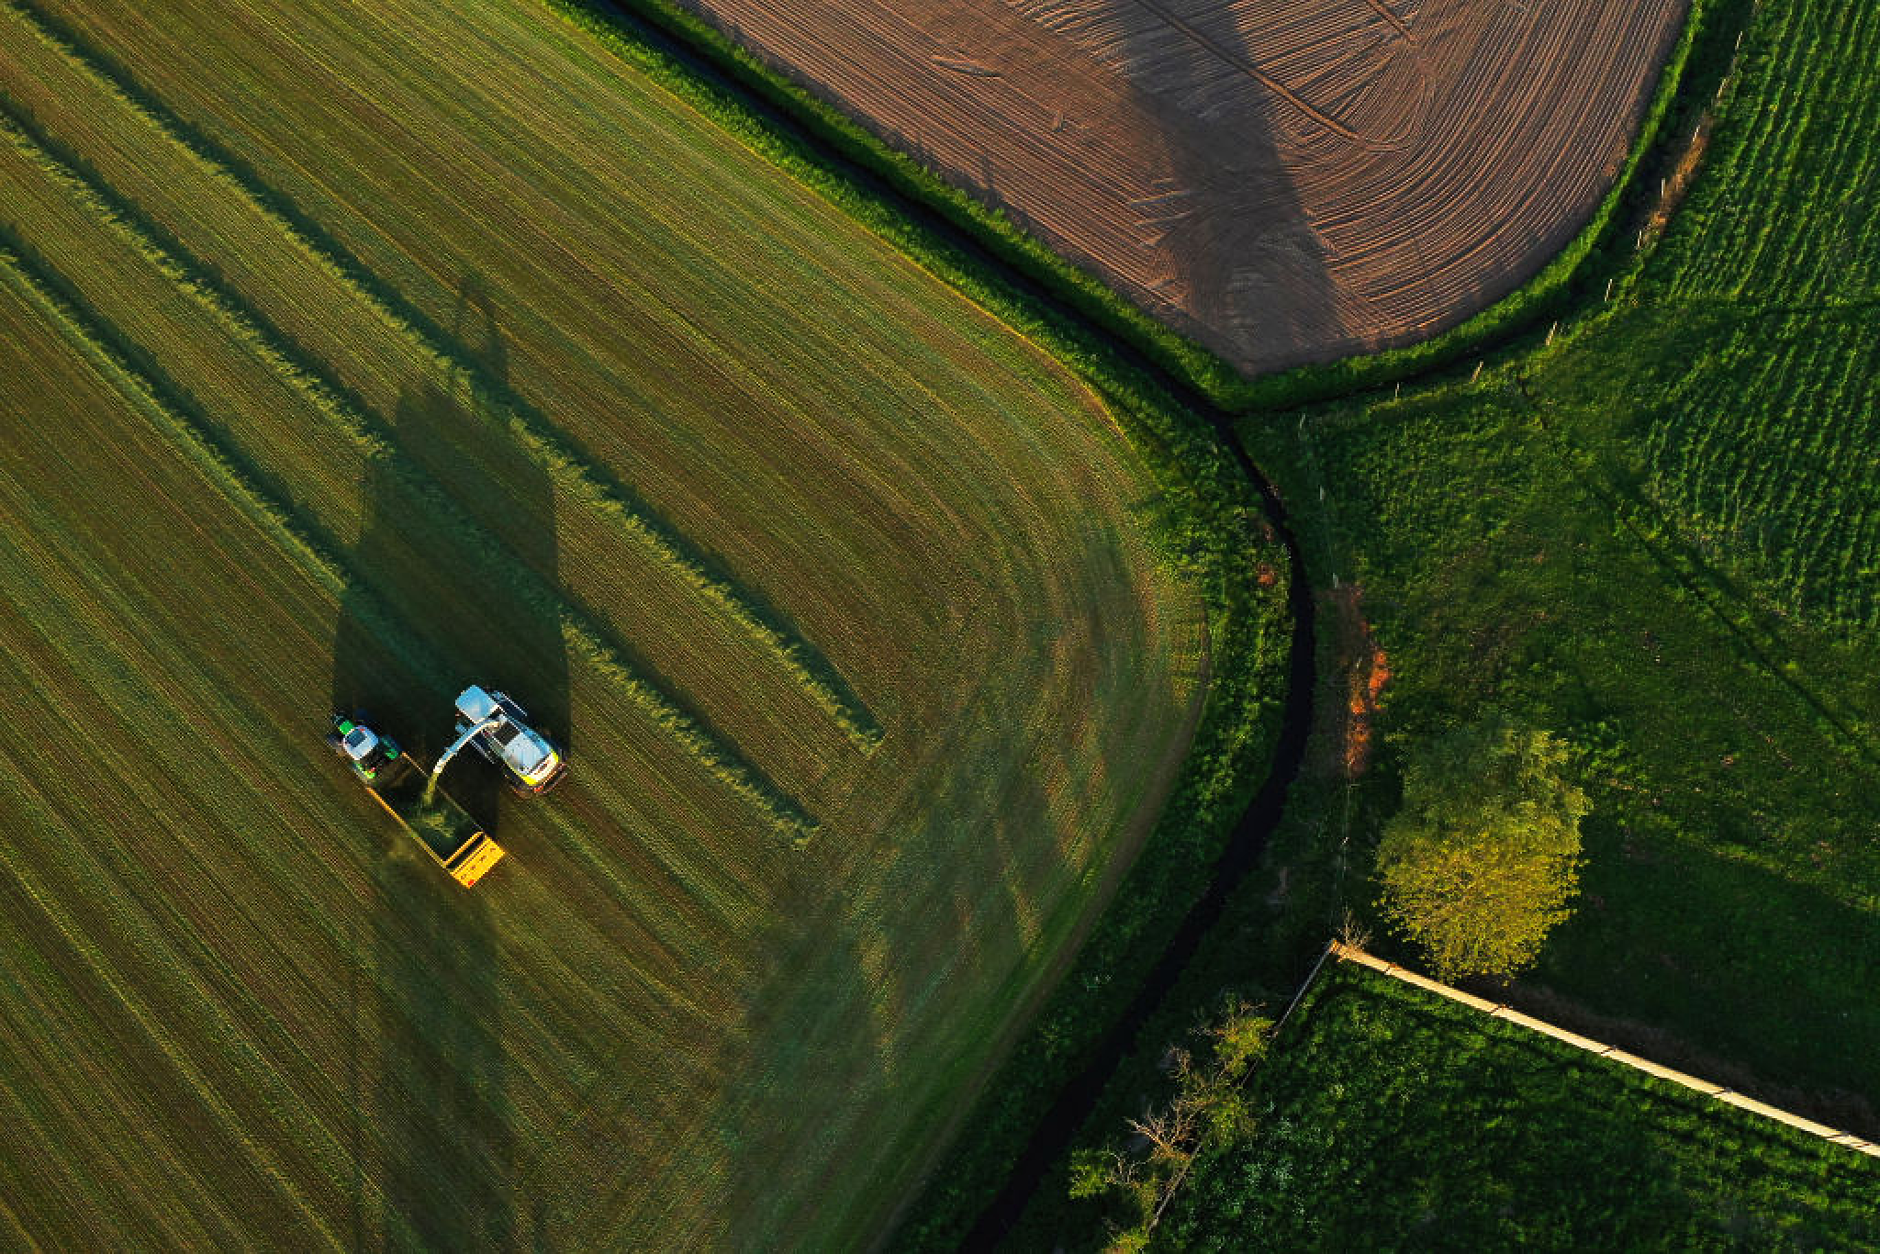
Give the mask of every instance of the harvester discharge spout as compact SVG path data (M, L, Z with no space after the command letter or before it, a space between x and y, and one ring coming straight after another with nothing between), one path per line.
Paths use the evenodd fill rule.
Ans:
M463 728L457 738L440 755L432 769L426 787L425 797L427 802L431 797L439 777L449 762L473 740L485 731L501 724L505 720L502 712L499 710Z

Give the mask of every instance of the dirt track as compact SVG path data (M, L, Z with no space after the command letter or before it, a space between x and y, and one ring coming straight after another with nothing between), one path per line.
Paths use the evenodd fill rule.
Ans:
M1075 259L1096 269L1155 312L1249 370L1266 370L1405 343L1454 324L1512 290L1570 238L1615 175L1685 4L1678 0L905 0L686 0L956 180L977 187Z

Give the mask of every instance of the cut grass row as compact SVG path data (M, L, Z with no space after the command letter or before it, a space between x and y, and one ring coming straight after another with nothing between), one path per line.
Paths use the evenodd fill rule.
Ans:
M558 493L611 520L661 567L765 647L837 725L865 751L880 743L881 727L832 666L769 607L754 600L599 463L576 440L521 397L490 364L380 278L292 200L209 135L175 115L125 68L28 0L14 0L12 13L36 38L68 60L114 100L192 157L227 194L244 200L307 259L339 283L391 333L409 340L421 367L434 376L463 380L475 405L511 433L518 447L553 480ZM231 284L193 259L167 229L115 190L81 157L66 150L15 105L7 109L16 129L27 131L39 152L36 160L60 167L60 177L85 183L87 198L143 236L140 248L166 254L190 275L190 284L241 310L268 340L270 355L292 359L291 369L358 414L368 409L320 360L310 358L252 307Z
M0 95L0 113L12 119L0 129L45 173L68 188L96 218L114 229L169 280L212 314L232 338L245 345L351 440L365 462L386 467L401 489L430 513L482 569L513 573L508 581L537 618L557 623L573 650L593 672L606 677L656 725L793 842L806 842L817 829L813 819L627 663L618 645L580 606L534 575L432 481L403 457L393 433L265 319L212 275L177 241L161 238L135 216L135 210L26 133ZM38 258L30 269L44 296L60 301L66 324L126 367L141 357L141 382L151 397L169 397L171 406L180 403L180 392L146 352L81 304L83 297ZM350 573L343 578L377 634L410 640L410 632ZM178 429L225 452L232 444L199 407L194 415L174 414ZM338 572L345 562L331 546L331 530L319 528L328 538L320 552L307 545L324 572ZM260 499L273 515L285 515L293 508L279 495ZM264 491L248 478L236 490L256 497ZM443 689L452 681L432 663L432 680Z
M787 851L578 654L565 671L577 774L550 806L496 807L510 860L470 902L399 848L360 797L335 792L331 824L289 823L344 864L337 879L298 844L277 882L261 875L279 827L228 832L219 811L177 817L222 857L221 895L294 920L287 947L309 967L291 994L243 955L226 959L289 1031L323 1013L319 1075L270 1059L290 1088L351 1095L366 1130L345 1124L351 1179L308 1165L296 1192L339 1244L669 1244L676 1234L728 1244L853 1243L875 1233L1076 937L1166 796L1210 671L1233 685L1210 710L1209 744L1257 757L1257 676L1282 635L1257 597L1200 563L1211 625L1141 534L1158 488L1188 504L1185 470L1138 428L1157 478L1146 475L1099 403L1046 357L567 27L505 7L445 14L398 6L177 6L152 28L141 5L40 5L319 229L559 430L723 568L752 605L775 604L829 655L884 731L873 753L841 729L776 659L747 662L749 635L672 597L639 618L627 594L681 585L590 509L544 506L542 464L470 475L490 459L479 399L265 212L7 9L0 58L16 114L69 153L68 171L231 297L228 304L389 430L377 457L230 318L188 294L71 188L5 144L9 218L119 335L152 355L292 519L320 528L351 576L308 623L282 631L264 596L253 631L282 640L284 689L201 672L186 660L242 615L236 595L155 580L141 596L142 620L188 598L190 630L153 638L185 661L166 695L243 707L228 743L256 742L255 806L278 793L281 816L335 785L315 728L291 732L347 670L433 703L442 672L411 678L399 649L460 664L514 636L550 642L507 575L482 607L451 596L490 564L450 536L452 511L411 486L420 469L492 534L650 653L708 715L823 820L822 839ZM301 1235L285 1204L239 1221L193 1203L240 1140L313 1137L231 1079L233 1126L193 1156L176 1130L195 1117L186 1091L146 1117L163 1149L113 1178L126 1195L96 1208L107 1235L157 1211L216 1216L207 1245ZM206 920L137 915L107 959L131 990L190 928L226 943ZM165 713L152 708L70 753L135 788ZM517 499L556 542L533 549L477 505ZM54 1199L109 1186L70 1180L27 1199L31 1230L78 1238L48 1210ZM104 1088L123 1085L101 1019L73 1029ZM211 479L197 543L212 549L230 526L226 480ZM187 1060L228 1045L191 1021L172 1034ZM174 896L170 879L99 886L98 899ZM58 817L32 856L58 867L71 816ZM384 595L397 622L373 626L358 583ZM142 651L114 670L131 687L160 663ZM674 663L738 655L719 678ZM466 608L493 618L487 627L437 626ZM46 983L54 1000L83 996L73 975ZM463 336L462 322L500 319L502 335ZM349 663L323 667L328 625ZM119 552L117 565L144 572L151 554ZM106 497L135 490L104 476L90 487ZM299 562L259 557L271 580ZM413 558L467 554L445 571ZM349 983L371 1010L347 1016ZM1238 503L1211 516L1233 532Z
M684 667L660 665L660 669L672 676L676 683L687 691L698 695L715 723L722 725L726 718L724 707L728 705L740 716L749 712L738 708L741 703L737 698L735 683L726 683L731 676L716 673L723 668L714 668L708 659L697 650L693 650L696 659ZM829 751L811 752L806 751L787 767L766 764L773 774L786 778L805 774L814 775L820 768L818 764L829 760ZM630 614L637 608L636 591L629 580L615 579L609 607L616 614ZM603 578L608 574L606 561L602 559L599 550L594 550L594 556L575 569L586 578ZM902 511L899 502L892 502L890 511L882 515L857 522L869 527L880 526L877 518L893 522ZM217 258L217 264L230 273L242 263L242 252L234 251ZM788 737L772 735L757 737L760 749L766 753L789 741ZM559 386L563 380L579 379L582 375L579 370L571 371L558 362L552 376ZM323 334L320 329L295 326L293 334L311 340ZM333 350L322 349L338 360L349 352L355 356L360 350L343 346ZM777 729L801 727L801 721L780 717L776 722ZM293 205L282 192L270 192L267 198L283 205ZM283 319L284 324L291 322L291 311L276 307L276 316ZM326 238L332 238L332 233L324 228L316 226L309 229ZM887 607L876 605L868 608L878 615ZM599 434L602 429L588 427L585 432L590 435ZM752 738L740 733L736 738L746 743ZM636 452L647 446L644 440L636 443ZM995 552L995 547L986 546L980 552ZM713 700L702 700L705 693L713 693ZM877 363L868 362L868 369L877 369ZM608 399L607 403L618 404L618 397ZM283 210L304 218L297 210ZM350 307L350 302L342 299L341 307ZM769 597L748 598L763 602ZM905 639L906 631L904 627L898 633ZM658 622L657 615L644 616ZM401 297L407 307L413 302ZM870 376L865 372L858 376L865 379ZM951 572L943 572L941 577L949 577ZM714 363L708 370L718 370ZM721 544L713 544L714 548L723 548ZM649 408L657 402L648 401ZM235 158L238 167L242 159ZM231 240L231 250L237 246ZM857 538L867 538L862 532ZM861 403L873 404L872 399ZM466 238L475 233L467 231ZM523 343L518 336L518 347ZM601 403L597 396L595 403Z
M296 547L366 620L372 633L387 641L411 641L407 618L387 609L380 595L350 572L329 527L309 522L283 489L271 488L221 427L166 374L151 355L87 305L79 291L20 238L0 236L8 262L56 312L70 333L130 375L200 457L211 458L228 478L230 488L297 538ZM194 259L150 235L14 125L6 133L54 177L80 193L83 202L192 299L200 301L236 340L251 348L319 411L350 432L368 461L388 464L402 487L429 508L458 545L483 552L471 560L489 571L517 569L515 561L426 478L401 463L395 448L350 399L335 393L275 330L220 290ZM815 835L814 820L641 676L578 608L567 603L553 588L519 573L511 579L515 593L536 617L556 622L577 656L596 673L605 676L652 722L791 841L800 844ZM439 658L411 667L439 691L450 687L455 677Z
M639 931L625 908L588 915L532 876L583 833L564 829L505 868L510 901L553 918L550 933L493 920L403 845L374 837L376 810L354 790L334 787L316 731L290 713L325 688L323 648L336 602L300 565L281 561L279 527L237 514L210 467L187 459L139 388L105 362L84 362L59 341L42 301L9 285L0 299L8 377L33 387L34 413L62 435L12 447L0 468L0 579L7 591L4 712L20 737L4 753L19 786L7 795L6 1025L0 1043L9 1125L1 1140L10 1206L37 1243L110 1246L164 1235L180 1244L240 1244L262 1231L304 1247L357 1245L364 1226L393 1245L451 1234L414 1226L390 1195L428 1184L422 1142L437 1137L461 1147L469 1184L503 1178L512 1166L477 1112L509 1108L515 1130L545 1140L566 1116L570 1063L653 1046L646 1024L697 1057L732 1024L723 1004L700 1011L696 980L678 996L620 982ZM478 1079L486 1091L418 1110L430 1077L457 1067ZM516 1047L494 1075L484 1032L503 1024ZM710 941L713 925L693 919L667 940ZM500 953L478 938L478 926L501 930ZM240 603L243 629L231 632L226 610ZM115 503L110 512L84 508L103 494Z

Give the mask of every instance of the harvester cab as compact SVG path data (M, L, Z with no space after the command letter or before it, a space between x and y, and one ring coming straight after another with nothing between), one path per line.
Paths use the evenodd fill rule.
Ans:
M366 724L363 713L349 716L335 713L331 721L331 730L324 740L334 753L346 760L357 777L369 786L380 783L385 776L406 764L402 751L389 737L377 733Z
M524 796L541 795L557 784L566 774L566 761L550 741L528 725L526 711L504 693L473 686L466 688L456 700L458 739L440 759L433 773L440 773L448 759L466 745L503 770L512 791Z

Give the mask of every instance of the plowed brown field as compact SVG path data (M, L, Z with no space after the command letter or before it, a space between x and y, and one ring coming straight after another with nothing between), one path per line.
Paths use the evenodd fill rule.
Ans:
M1267 370L1402 344L1453 325L1511 291L1569 239L1615 176L1684 6L1681 0L847 0L808 5L789 0L685 0L951 177L976 188L1166 320L1250 371Z

